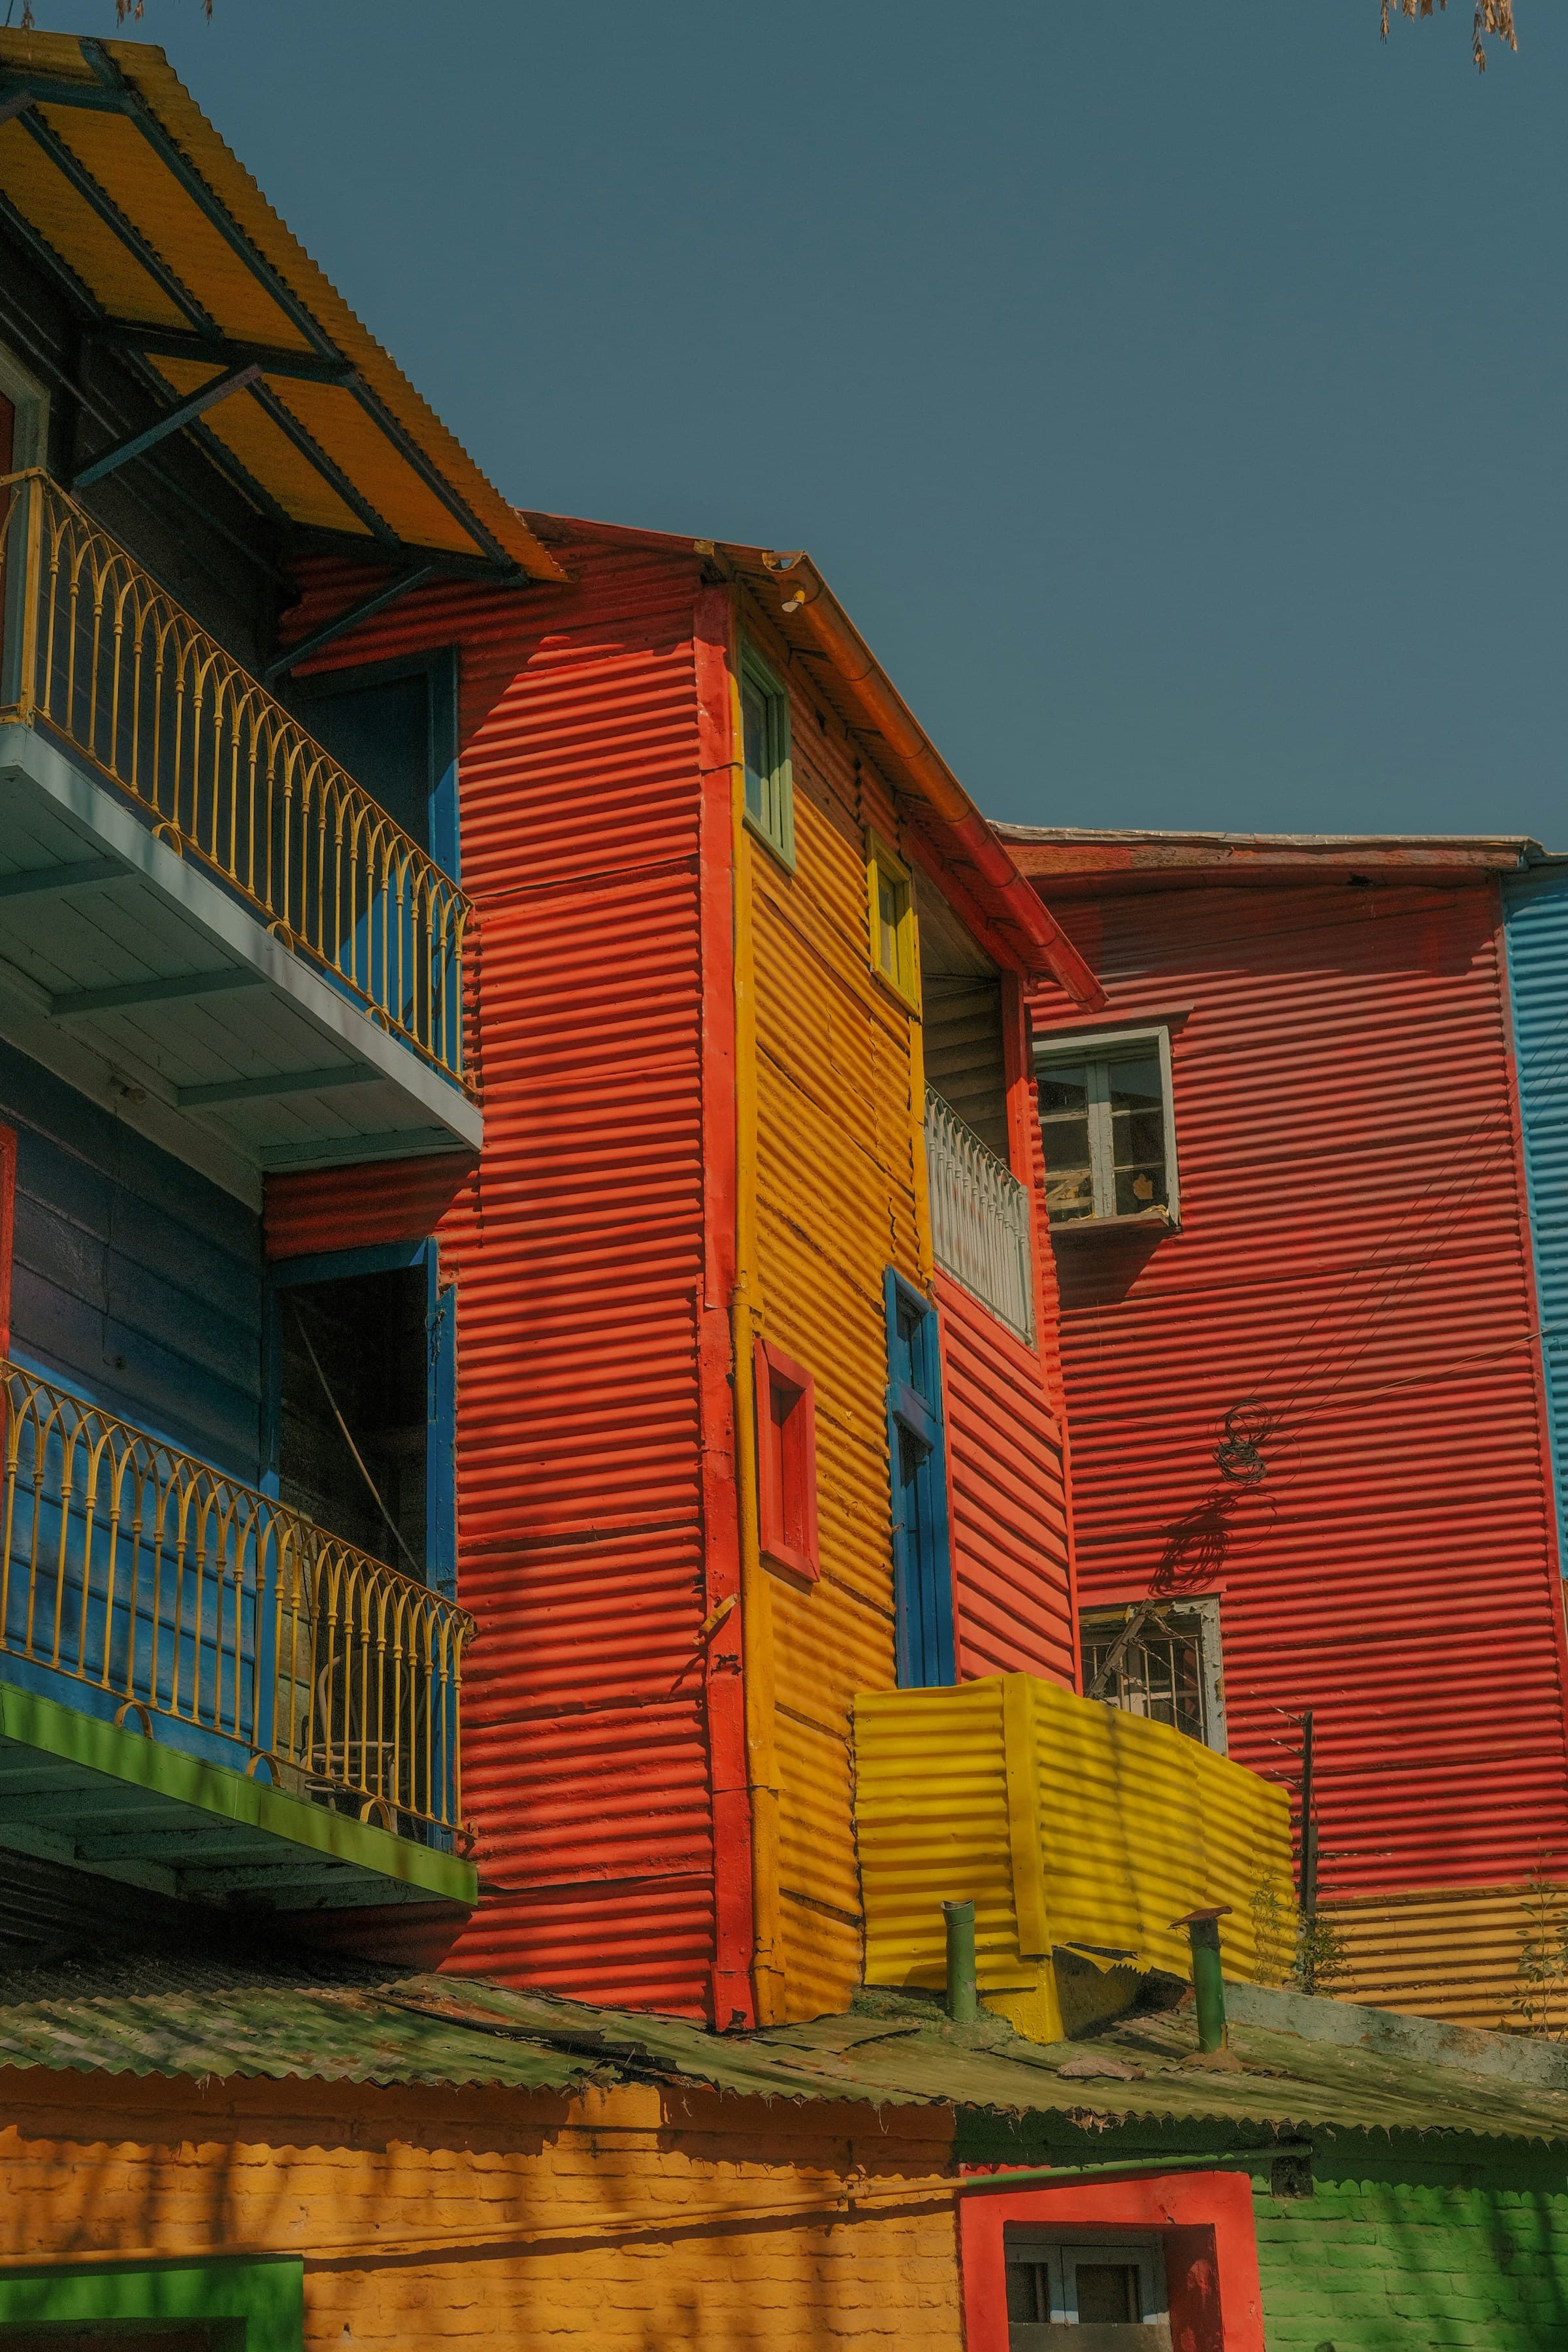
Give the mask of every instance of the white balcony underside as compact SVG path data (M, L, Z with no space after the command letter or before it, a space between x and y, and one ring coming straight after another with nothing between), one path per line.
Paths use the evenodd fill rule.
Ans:
M0 1035L241 1198L257 1203L267 1170L348 1163L447 1150L477 1150L482 1131L479 1109L456 1087L377 1024L305 957L290 950L201 866L157 838L130 805L30 727L0 725Z

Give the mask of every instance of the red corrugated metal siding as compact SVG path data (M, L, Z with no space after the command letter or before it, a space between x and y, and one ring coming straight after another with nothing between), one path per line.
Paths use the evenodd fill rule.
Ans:
M505 596L445 586L399 605L350 641L356 662L454 641L460 646L463 882L478 904L485 1154L439 1219L443 1267L458 1278L459 1593L479 1621L464 1706L466 1799L479 1829L482 1905L447 1964L616 2002L702 2013L714 1959L713 1833L699 1630L704 1612L697 1323L704 1260L698 717L692 645L695 562L580 543L569 551L575 586ZM281 1250L337 1246L438 1202L439 1181L426 1164L288 1179L270 1187L268 1229ZM322 568L293 620L301 634L354 593L347 573Z
M1081 1601L1120 1601L1145 1592L1181 1517L1226 1496L1235 1510L1192 1533L1182 1572L1190 1590L1221 1593L1231 1752L1266 1773L1291 1774L1297 1737L1285 1716L1315 1708L1323 1891L1341 1895L1502 1882L1568 1850L1568 1776L1556 1612L1561 1609L1528 1335L1533 1324L1510 1140L1510 1078L1489 886L1350 889L1341 883L1300 889L1176 889L1056 908L1111 991L1113 1016L1171 1016L1184 1231L1174 1235L1058 1240ZM1211 1457L1226 1408L1252 1394L1293 1406L1257 1493L1226 1488ZM1070 1027L1070 1009L1054 991L1036 1000L1037 1031ZM1468 1374L1434 1380L1454 1360L1486 1355Z
M961 1679L1023 1670L1072 1686L1074 1657L1067 1564L1067 1520L1058 1433L1039 1359L956 1282L939 1271L933 1285L942 1319L952 1538Z

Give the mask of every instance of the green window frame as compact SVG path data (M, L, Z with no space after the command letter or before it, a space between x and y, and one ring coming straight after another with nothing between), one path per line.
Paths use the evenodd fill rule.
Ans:
M795 861L794 829L789 705L787 691L748 642L742 640L740 656L739 696L745 789L744 810L746 823L792 871Z
M199 2263L174 2259L111 2267L106 2264L30 2272L22 2266L0 2275L0 2352L7 2332L52 2328L124 2330L127 2335L158 2329L205 2328L214 2352L301 2352L303 2338L303 2264L299 2255L238 2257Z

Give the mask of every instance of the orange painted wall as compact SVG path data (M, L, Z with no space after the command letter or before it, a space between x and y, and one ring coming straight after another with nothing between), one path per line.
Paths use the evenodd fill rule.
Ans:
M883 2182L948 2168L952 2110L814 2106L635 2086L565 2097L510 2091L211 2079L207 2084L13 2071L7 2077L0 2179L9 2253L153 2251L193 2257L262 2248L305 2256L306 2352L416 2344L461 2347L538 2341L639 2352L651 2344L699 2340L721 2352L838 2345L960 2352L959 2279L951 2200L826 2221L826 2217L723 2220L724 2212L836 2187L854 2169ZM431 2238L460 2231L479 2242L431 2252Z

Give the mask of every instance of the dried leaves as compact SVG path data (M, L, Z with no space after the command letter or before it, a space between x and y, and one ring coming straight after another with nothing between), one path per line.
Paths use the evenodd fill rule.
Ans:
M1518 45L1514 27L1512 0L1475 0L1473 28L1473 53L1478 70L1484 72L1488 67L1483 37L1490 35L1505 41L1516 53ZM1434 0L1381 0L1381 27L1383 39L1387 40L1391 15L1397 4L1398 11L1409 18L1428 17L1434 14ZM1446 11L1447 0L1437 0L1437 6Z

